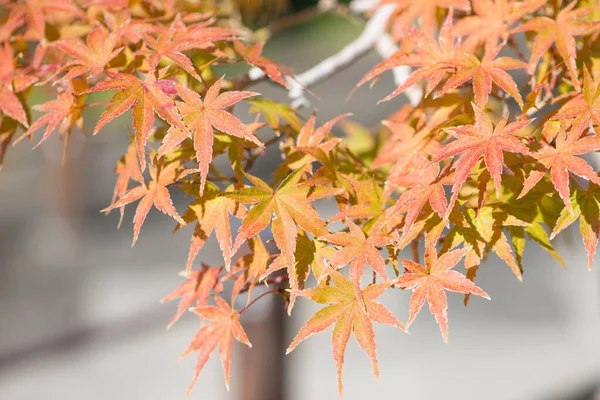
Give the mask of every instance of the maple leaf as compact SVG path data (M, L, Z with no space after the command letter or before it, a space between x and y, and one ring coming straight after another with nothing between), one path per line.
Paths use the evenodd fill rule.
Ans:
M475 102L480 108L484 108L487 103L489 95L492 89L492 83L494 83L516 100L520 107L523 108L523 102L517 86L514 80L506 71L523 68L528 68L527 64L509 57L500 57L496 58L499 52L504 46L500 45L494 48L487 47L483 58L480 60L472 54L468 52L464 52L461 56L455 57L451 63L456 68L456 72L448 79L440 91L438 97L458 87L469 80L472 80Z
M279 132L282 126L280 120L284 121L292 127L295 131L299 131L303 126L297 116L297 111L293 108L286 104L279 103L272 100L261 98L254 98L247 101L250 105L249 113L252 114L262 115L270 126L275 132Z
M87 35L86 42L87 46L82 43L78 40L61 40L56 42L55 46L65 53L74 58L75 60L69 62L57 72L68 71L61 79L57 80L54 84L62 81L69 80L89 72L92 78L102 72L107 64L123 50L123 47L115 49L119 37L114 32L108 35L104 28L98 27L93 30Z
M201 176L200 192L203 192L209 167L212 157L214 139L213 134L213 127L229 135L250 141L260 147L264 147L263 143L238 119L225 109L244 99L258 95L256 92L234 91L220 93L223 80L222 76L207 91L203 102L197 93L181 85L176 85L178 93L184 101L177 103L177 107L181 113L187 126L194 134L194 146ZM181 130L177 140L182 141L189 136L185 130Z
M267 274L267 267L271 259L271 255L267 250L259 235L248 240L250 253L240 258L231 270L229 275L236 273L240 273L232 289L232 298L236 298L242 289L246 286L248 294L247 299L248 303L252 297L253 290L258 282L265 279Z
M388 235L377 233L373 233L367 237L361 229L352 220L346 220L351 233L340 232L332 233L318 238L341 247L329 261L332 266L337 268L345 265L350 264L350 276L352 281L359 287L366 263L385 280L388 280L385 268L386 263L382 257L378 248L393 243L393 238Z
M328 275L328 273L331 269L327 264L326 260L331 259L335 254L337 250L332 247L327 245L324 241L310 238L308 233L301 231L298 233L295 255L295 265L291 266L287 266L288 271L288 275L295 279L301 289L304 289L304 284L311 271L318 283L321 283ZM278 257L264 272L260 278L262 281L273 273L286 267L282 257ZM292 292L291 296L292 300L296 295Z
M312 186L306 183L299 183L303 173L303 170L297 170L288 175L275 190L259 178L246 174L247 178L256 186L232 192L227 192L223 195L245 204L255 204L247 213L238 232L232 251L234 254L246 240L257 235L271 223L271 229L276 245L280 249L286 265L293 265L295 261L294 255L298 231L296 225L318 237L323 236L329 233L324 222L311 204L315 200L332 195L339 194L342 190L328 188L321 186ZM273 213L277 217L272 220Z
M263 42L252 45L248 45L244 47L243 43L235 40L234 45L235 50L242 56L245 57L247 63L260 69L272 80L290 90L290 84L283 78L285 77L293 80L293 74L283 66L277 63L272 60L261 55L265 43Z
M583 83L583 93L578 94L563 105L555 115L551 119L560 121L575 118L574 126L575 130L583 129L593 125L600 126L600 101L598 100L600 96L600 91L598 82L592 78L586 65L584 66Z
M210 235L214 231L224 258L226 269L230 270L232 250L232 237L230 227L229 214L234 215L239 218L245 216L245 208L235 201L225 196L220 196L221 192L215 184L208 182L208 186L198 200L190 204L187 211L183 214L183 220L189 223L197 220L193 233L187 262L186 271L191 270L194 261L198 253L202 248Z
M520 26L512 30L511 33L532 31L536 31L536 37L531 51L530 66L530 72L533 72L539 61L554 42L557 51L566 63L572 83L578 91L579 89L579 81L577 73L576 58L576 42L574 36L578 36L587 34L591 32L599 26L598 22L594 22L583 19L592 13L593 8L581 8L573 10L577 3L573 1L558 12L555 20L545 16L536 17L526 22Z
M0 59L4 60L0 65L0 111L11 118L17 121L25 127L29 127L25 111L19 99L15 94L13 90L14 66L14 59L12 49L8 42L4 42L0 48Z
M58 98L47 102L43 104L34 106L34 110L46 112L43 116L36 120L23 135L14 142L16 143L29 136L34 132L45 125L48 125L41 139L34 147L35 148L44 142L50 135L56 127L59 127L59 132L62 133L66 132L69 136L76 123L81 123L81 113L86 96L77 96L70 90L66 90L58 93Z
M169 50L178 51L193 49L208 49L214 46L214 42L219 41L232 41L239 37L239 32L228 28L211 26L217 20L214 18L210 18L205 21L188 25L179 15L175 19L170 28L163 28L163 32L167 33L168 40L166 42L170 43ZM192 15L188 13L188 17Z
M70 0L28 0L15 4L13 9L15 13L22 13L25 18L26 31L22 36L28 40L39 40L40 42L45 40L45 30L47 21L52 19L58 15L65 16L70 18L77 17L85 18L85 14Z
M166 57L172 60L185 71L199 81L202 81L200 77L196 71L192 62L182 51L197 48L206 48L213 45L213 42L219 40L230 40L236 36L235 32L231 30L223 28L209 28L206 26L212 22L186 26L178 17L172 24L170 29L166 29L161 32L156 39L150 35L152 32L146 32L142 34L145 43L150 49L145 49L138 51L147 57L151 69L156 69L162 57Z
M579 220L580 233L588 256L588 269L591 271L596 250L598 243L598 237L600 233L600 187L596 184L590 183L587 190L579 189L574 190L573 201L574 205L571 210L563 208L549 239L552 239L559 233L577 220Z
M117 179L113 193L111 203L115 203L117 198L121 198L127 193L129 181L133 180L144 185L144 179L138 163L135 144L132 142L128 147L128 151L118 162L114 171L117 175ZM120 206L120 216L119 225L120 227L124 214L124 206Z
M330 304L318 312L305 323L286 351L287 355L296 348L298 344L310 336L326 329L335 324L332 335L333 353L337 368L339 394L342 395L342 372L345 350L352 331L359 345L371 360L375 375L379 376L374 331L371 321L396 326L405 331L404 325L394 317L390 311L382 304L376 301L390 286L389 282L368 285L362 290L356 286L340 273L332 269L328 274L336 286L323 286L299 291L298 295L322 304Z
M409 309L409 319L406 326L410 326L426 301L428 302L430 311L434 316L440 328L443 339L447 343L448 337L447 300L446 291L475 294L489 300L489 295L459 272L452 270L471 248L465 247L442 254L439 258L434 245L428 244L426 259L426 267L406 259L401 260L406 272L398 278L395 284L404 289L413 289Z
M397 6L395 13L392 17L392 27L395 38L399 38L404 31L415 21L419 18L421 31L431 34L434 32L436 25L436 13L438 8L455 9L466 11L470 11L470 2L467 0L383 0L378 4L382 5L387 4L393 4Z
M447 63L455 57L455 49L452 23L453 13L450 11L441 29L437 40L415 29L409 30L411 40L415 42L415 48L413 53L407 55L402 48L391 56L377 65L362 78L356 86L356 88L371 80L377 78L386 71L401 66L419 67L409 75L403 83L390 94L378 102L384 102L394 98L421 80L427 80L427 89L423 97L428 96L438 85L446 74L453 71L453 67Z
M208 305L209 296L213 290L219 293L223 291L223 287L219 279L219 275L223 267L213 267L203 264L201 270L196 270L188 271L184 273L186 280L179 285L175 290L161 300L162 303L168 302L180 297L176 313L168 325L168 329L191 307L195 304L196 308Z
M429 120L421 127L417 131L405 122L400 122L392 120L382 122L393 134L385 144L373 162L372 168L378 168L391 162L392 166L385 184L384 193L384 197L388 197L397 187L395 182L410 171L415 165L415 159L419 157L427 158L436 154L441 150L442 146L436 139L437 130L440 125L447 123L450 114L456 107L441 107L434 112Z
M112 97L96 126L93 133L97 134L106 124L133 107L132 117L138 156L142 172L146 166L146 160L145 149L147 140L154 122L154 113L173 126L185 130L185 127L175 107L173 100L167 95L176 94L173 81L157 79L154 73L149 73L143 81L133 75L106 71L110 79L103 81L83 93L89 93L110 90L119 90L116 94ZM166 70L159 73L159 79L163 74Z
M515 23L521 18L526 15L534 12L547 2L544 0L528 0L524 1L502 0L472 0L474 15L465 17L458 20L455 26L454 31L455 35L460 36L468 36L463 42L463 48L472 52L481 44L485 43L486 46L497 46L500 40L505 41L509 36L509 26Z
M4 43L8 44L8 41L13 37L13 33L23 25L25 21L25 14L23 10L16 9L18 10L11 10L6 19L3 18L3 22L0 26L0 43Z
M228 389L229 387L230 367L233 338L251 348L252 346L240 322L240 313L230 307L228 303L217 295L213 295L217 306L205 306L197 307L194 311L202 317L210 321L201 327L193 339L186 351L181 355L184 357L194 352L199 352L196 370L191 384L187 392L189 394L198 378L200 373L208 360L212 352L218 347L221 361L224 372L225 382Z
M329 152L342 141L340 138L330 138L331 129L340 121L352 115L349 113L338 116L324 123L315 129L316 121L316 115L313 113L305 125L303 125L298 134L295 145L293 148L301 152L294 158L291 154L287 159L291 160L286 162L286 167L294 170L302 167L317 160L315 156L311 155L317 150L321 150L325 153Z
M354 195L351 203L344 208L337 214L326 221L329 223L349 218L372 218L380 216L383 212L385 204L385 200L380 185L373 179L358 180L348 175L344 175L342 178L348 181L354 190Z
M493 251L496 255L506 263L517 278L522 282L522 273L514 257L510 244L506 235L503 231L503 227L522 227L529 228L530 224L512 215L500 208L492 206L485 206L478 210L471 208L461 210L455 214L450 216L453 225L442 245L442 252L447 252L463 243L470 248L465 257L465 265L467 269L467 275L471 280L482 261L486 258L489 250Z
M592 167L583 159L575 156L595 151L600 149L600 138L596 136L587 136L581 137L581 129L577 131L572 131L568 136L562 127L556 138L556 147L546 144L537 152L531 155L541 164L532 170L524 183L523 189L519 195L518 199L526 195L542 178L549 169L553 185L569 211L573 211L570 199L569 178L569 172L600 185L600 179L597 175Z
M421 157L416 160L417 172L395 178L394 185L401 187L408 188L399 198L396 202L393 209L387 216L387 218L393 218L394 214L399 213L406 212L403 230L406 234L412 227L423 207L429 202L431 209L437 213L440 217L444 218L447 213L447 202L443 185L450 185L454 180L454 176L449 172L451 164L448 164L440 174L440 168L438 162L430 163L425 159Z
M466 125L444 129L457 139L447 145L434 156L432 162L437 162L460 153L464 153L459 160L455 162L455 175L451 198L448 210L452 210L460 189L468 177L472 169L483 155L485 164L495 184L497 193L500 192L501 177L502 169L504 164L503 151L515 153L528 154L530 150L515 136L515 132L529 124L532 120L523 119L508 123L508 114L494 127L488 116L477 106L477 105L472 104L475 115L475 121L473 125Z
M165 166L160 165L158 166L150 165L149 169L152 180L147 185L145 184L135 187L128 191L118 200L102 211L108 214L112 210L126 205L141 199L136 209L134 220L134 234L132 246L136 243L141 228L149 211L153 206L162 212L172 217L181 224L185 226L185 221L180 217L173 205L167 186L196 171L192 170L181 170L179 163L172 163Z

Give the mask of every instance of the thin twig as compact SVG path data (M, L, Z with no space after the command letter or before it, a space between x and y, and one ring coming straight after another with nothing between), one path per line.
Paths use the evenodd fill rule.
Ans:
M263 293L254 299L243 308L239 313L239 314L243 314L247 309L263 297L270 294L278 294L282 291L279 289L273 289Z
M386 39L386 33L387 21L396 8L395 4L386 4L375 9L366 24L365 28L360 36L337 53L329 57L302 73L293 78L286 78L290 88L288 96L293 107L298 108L309 105L309 101L305 96L305 91L312 86L329 78L350 65L358 59L364 56L377 45L379 53L386 58L393 54L395 47L390 38ZM394 74L397 85L403 83L409 75L409 68L399 68L394 70ZM420 91L415 89L405 92L412 104L417 103L421 97ZM248 74L252 81L264 78L264 72L257 68L252 68ZM383 43L377 44L383 38Z

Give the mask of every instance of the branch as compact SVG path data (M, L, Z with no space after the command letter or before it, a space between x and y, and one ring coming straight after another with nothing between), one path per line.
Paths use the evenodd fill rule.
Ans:
M289 95L292 107L302 107L310 104L305 95L305 90L310 87L329 78L339 71L345 68L361 57L365 55L375 46L382 57L386 58L392 55L398 49L385 31L387 22L396 7L393 3L377 7L366 24L365 28L360 36L337 53L325 59L306 71L292 78L286 79L290 86ZM395 80L398 85L402 84L407 78L410 72L409 67L398 67L393 70ZM350 6L353 11L365 11L373 7L376 3L369 0L362 0L358 2L354 0ZM410 88L405 92L411 104L417 104L421 98L421 90L414 88ZM259 68L252 68L248 75L252 81L264 78L264 74Z

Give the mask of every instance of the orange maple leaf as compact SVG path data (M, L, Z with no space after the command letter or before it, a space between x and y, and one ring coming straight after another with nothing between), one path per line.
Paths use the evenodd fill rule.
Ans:
M0 57L3 61L0 64L0 111L11 118L17 121L27 128L29 125L27 121L27 117L24 109L19 99L15 94L13 85L14 73L14 67L15 67L13 54L11 46L8 41L3 43L0 49Z
M145 44L151 49L143 49L139 53L145 55L148 60L151 69L155 69L163 56L172 60L185 71L199 81L201 81L200 77L197 73L192 62L182 51L198 48L203 49L213 46L215 41L222 40L231 40L237 36L236 32L229 29L213 27L207 27L213 22L210 20L204 23L187 26L177 17L170 27L161 31L157 38L152 37L150 32L143 32L141 36L143 37Z
M288 89L290 88L289 83L283 78L285 77L293 79L293 76L288 69L272 60L261 55L264 47L264 42L245 46L241 41L234 41L234 49L242 56L246 58L247 63L260 69L272 80Z
M475 102L480 108L484 108L487 103L492 87L492 83L494 83L516 100L520 107L523 108L523 102L518 88L514 80L506 71L523 68L527 68L527 64L509 57L500 57L496 58L500 51L504 46L500 45L494 48L490 47L486 47L484 57L480 60L470 52L465 52L461 55L455 58L449 63L456 68L456 72L448 79L440 91L438 96L445 94L449 91L458 87L469 80L472 80L473 90Z
M579 89L579 82L576 63L576 42L574 36L584 35L589 33L598 28L600 24L596 21L585 20L584 18L588 16L593 12L594 8L581 8L573 10L578 1L572 1L570 4L560 10L555 19L543 16L533 18L520 26L512 30L511 33L532 31L536 31L536 37L533 45L530 63L530 72L533 72L539 61L543 55L551 46L554 42L558 52L565 62L567 66L572 83L578 91Z
M434 156L432 162L438 162L444 159L465 152L455 164L455 176L452 190L453 194L448 209L448 213L452 210L460 189L468 177L472 169L483 155L485 164L495 184L496 192L500 193L501 175L504 163L503 150L514 153L529 154L529 149L515 136L515 132L529 124L532 120L523 119L508 123L508 114L494 127L489 117L476 105L472 104L475 115L475 121L473 125L468 125L446 128L447 132L454 136L457 140L448 144Z
M453 13L450 11L440 31L437 41L432 37L416 29L409 29L409 39L415 42L413 53L406 54L405 50L401 49L391 56L377 65L362 78L356 86L356 88L371 80L377 78L386 71L401 66L419 67L409 75L403 83L390 94L378 102L384 102L394 98L421 80L427 80L427 89L424 96L428 96L438 85L448 72L452 72L453 68L449 63L455 56L455 48L452 24Z
M218 346L226 384L229 389L230 367L233 338L251 348L252 346L240 322L240 313L230 307L228 303L217 295L213 295L217 306L205 306L197 307L194 311L209 322L202 326L195 336L187 349L182 355L182 358L196 351L199 352L196 370L191 384L187 391L189 395L198 378L200 373L208 360L211 354Z
M111 99L92 133L97 134L106 124L133 107L133 125L138 156L142 171L146 168L146 160L145 149L147 140L154 122L154 112L172 126L185 130L185 127L175 107L174 102L169 96L176 93L173 81L167 80L160 80L166 71L166 70L159 71L159 79L152 73L147 74L144 82L133 75L106 71L110 79L101 82L83 93L89 93L110 90L119 90Z
M573 129L585 129L591 125L600 125L600 101L598 100L600 96L599 82L592 78L586 65L583 67L583 92L578 94L563 105L551 119L560 121L575 118L573 125Z
M192 236L189 254L187 261L186 271L191 270L194 261L198 253L202 248L210 235L214 231L223 255L226 269L230 270L232 251L232 237L230 227L229 214L234 215L239 218L244 217L246 212L245 208L234 200L221 195L219 188L210 181L205 190L198 200L190 204L183 216L184 221L190 223L197 220Z
M161 300L162 303L168 302L180 297L176 313L168 325L168 329L191 307L195 304L196 307L207 306L211 290L219 293L223 291L223 287L219 279L219 275L223 267L213 267L203 264L201 270L186 271L183 276L187 279L182 283L172 292Z
M247 126L225 109L244 99L258 95L258 93L243 91L233 91L220 93L223 80L222 76L207 91L203 102L199 95L195 92L182 85L176 84L177 91L183 102L177 102L177 107L181 113L187 126L194 135L193 141L201 177L200 194L204 191L210 163L212 159L214 138L213 133L213 127L229 135L250 141L260 147L264 147L263 143L251 132ZM186 138L190 136L186 129L172 130L168 145L172 146L182 142Z
M70 134L76 123L81 122L81 112L83 108L83 104L84 96L76 96L69 89L58 93L58 98L47 102L43 104L34 106L33 109L40 111L47 112L37 120L15 142L15 144L25 138L31 136L31 134L46 124L47 127L41 139L34 147L35 148L44 142L50 135L56 127L59 127L59 133L65 133Z
M246 240L257 235L271 223L271 229L276 243L281 252L287 265L293 265L298 231L296 225L318 237L329 233L324 222L311 204L315 200L332 195L338 194L343 190L310 185L305 182L299 183L303 173L302 169L293 172L274 190L261 179L247 174L248 179L256 186L224 194L229 197L244 204L256 204L248 212L238 232L232 251L235 253ZM272 220L273 213L277 217Z
M469 51L473 52L480 44L484 43L488 46L497 46L500 40L505 41L509 35L509 26L517 22L521 18L526 15L534 12L547 2L544 0L527 0L523 1L505 0L472 0L474 15L464 17L458 20L454 29L454 33L458 36L468 36L463 42L463 48Z
M400 38L406 29L411 26L414 21L419 20L421 31L432 35L436 26L436 14L438 8L451 9L453 8L464 11L468 11L471 9L469 0L383 0L378 4L382 5L389 4L393 4L397 6L394 15L390 18L392 21L392 29L395 39Z
M335 286L321 286L296 292L298 295L329 306L322 309L306 322L288 348L286 353L288 354L296 348L298 344L310 336L326 329L335 324L332 335L333 353L337 368L338 380L338 388L341 396L343 390L342 379L342 372L345 350L352 331L359 345L371 360L375 375L379 374L377 361L376 346L372 321L384 324L394 325L405 331L404 325L394 317L392 313L383 305L375 300L391 287L389 282L368 285L363 289L357 287L339 272L331 269L329 274Z
M360 227L350 220L347 221L351 233L340 232L332 233L318 238L341 247L329 261L333 267L341 267L350 263L350 275L352 282L359 286L365 268L365 264L369 264L373 270L377 272L383 279L387 281L387 275L385 269L386 263L382 257L379 248L387 245L393 243L393 238L388 235L377 233L373 233L367 237Z
M412 261L404 259L401 260L406 272L398 278L395 284L404 289L414 289L411 297L409 311L409 319L407 323L407 328L410 326L426 301L428 302L430 311L434 316L440 328L443 339L447 343L448 335L447 300L445 290L469 294L475 294L489 300L489 295L458 271L451 271L471 248L465 247L445 253L438 258L435 246L429 244L425 258L426 262L426 267Z
M537 152L531 155L539 162L540 167L533 169L525 181L524 186L518 198L525 196L542 178L550 169L552 183L569 211L573 211L570 199L569 178L569 172L600 185L600 179L592 167L583 159L575 156L599 150L600 148L600 138L597 136L587 136L581 137L583 125L580 129L572 131L567 135L562 127L556 138L556 147L546 144Z
M438 162L430 163L422 157L416 159L417 172L394 178L394 186L408 188L399 198L396 202L392 211L387 216L388 219L393 218L396 213L407 213L404 221L403 236L408 233L417 219L423 207L429 202L431 209L437 213L440 217L444 218L447 213L447 202L443 185L450 185L454 180L454 176L450 172L451 164L448 164L441 173Z
M98 27L93 30L87 35L86 42L87 46L82 43L78 40L62 40L55 42L55 46L65 53L74 58L57 72L68 71L63 77L55 81L54 84L59 82L73 79L89 72L92 78L102 72L107 64L122 51L124 47L114 49L118 41L118 37L114 32L108 35L104 28Z
M145 184L135 187L125 193L119 200L103 210L102 212L108 213L114 209L121 207L141 199L136 209L134 220L134 234L132 246L136 243L141 228L149 211L153 206L162 212L172 217L181 224L185 226L185 221L180 217L173 205L167 186L196 171L187 169L182 170L177 163L171 163L164 167L151 165L149 168L152 179L147 185Z
M127 192L130 179L139 183L144 184L144 180L137 158L135 145L132 141L128 148L128 152L118 161L114 171L117 175L117 179L113 193L111 203L114 203L118 198L122 198ZM124 210L125 206L124 205L120 207L120 215L119 226L121 225L124 214Z

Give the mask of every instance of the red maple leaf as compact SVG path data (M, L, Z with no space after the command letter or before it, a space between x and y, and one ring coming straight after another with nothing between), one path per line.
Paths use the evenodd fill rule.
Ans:
M111 99L92 133L97 134L106 124L133 107L132 117L138 157L143 172L146 166L146 160L145 149L147 140L154 122L154 112L171 125L184 130L186 129L175 107L173 99L168 96L176 93L173 81L160 79L166 70L159 72L159 79L152 73L147 74L144 82L133 75L106 71L110 78L98 84L83 93L89 93L110 90L119 90Z
M265 147L262 143L249 129L246 125L230 113L226 109L244 99L258 95L257 93L244 91L233 91L220 93L223 80L223 76L213 84L207 91L203 102L197 93L182 85L176 85L177 91L184 102L177 102L177 107L181 113L187 126L194 135L193 141L201 177L200 193L203 192L212 156L214 139L213 134L213 127L229 135L250 141L260 147ZM186 129L173 131L174 137L170 138L170 144L179 143L189 136Z
M532 170L524 183L524 187L518 197L521 198L527 194L542 178L550 169L552 183L569 211L573 211L570 199L569 178L569 172L600 185L600 179L592 167L583 159L575 156L595 151L600 149L600 138L597 136L587 136L581 137L582 129L571 131L568 135L562 128L556 138L556 147L544 143L542 149L532 155L541 166Z
M460 189L468 177L472 169L483 155L485 164L495 184L496 192L500 193L501 175L504 163L503 151L525 154L529 153L529 149L515 136L515 132L529 124L533 120L519 120L508 123L508 114L494 127L488 116L477 106L477 105L472 104L475 115L475 121L473 125L468 125L446 128L447 132L454 136L457 140L448 144L433 158L432 162L438 162L444 159L465 152L455 164L455 174L451 200L449 205L448 212L452 210Z
M200 373L208 360L212 352L218 347L221 361L224 372L225 382L228 389L229 384L231 357L233 338L251 348L252 346L240 322L240 313L230 307L228 303L217 295L213 295L217 306L202 306L195 309L195 312L203 319L209 320L209 322L203 325L196 334L189 346L182 355L183 357L197 351L199 352L196 370L191 384L187 392L189 394L198 378Z
M338 375L338 388L341 396L342 392L342 372L345 350L352 331L359 345L371 360L375 375L378 376L378 368L375 339L372 321L396 326L405 331L403 324L395 318L385 306L376 301L390 286L389 282L369 285L362 290L337 271L331 269L329 275L336 286L320 286L310 289L298 291L298 295L312 300L321 304L330 304L318 312L306 322L287 349L288 354L295 349L298 344L310 336L326 329L335 324L332 335L332 342L334 359L336 363Z
M430 312L434 315L442 333L443 341L448 341L447 299L445 290L469 294L476 294L489 300L488 294L481 289L459 272L452 270L471 248L465 247L445 253L438 258L435 246L428 245L426 256L426 267L406 259L401 260L406 272L396 280L396 285L404 289L413 289L409 309L409 319L407 323L407 328L410 326L426 301L429 305Z
M213 267L203 264L201 270L196 270L188 271L184 273L186 280L182 283L172 292L160 301L164 303L180 297L176 313L168 325L169 328L192 306L200 307L208 305L209 297L212 291L219 293L223 291L223 287L219 279L219 274L223 267Z

